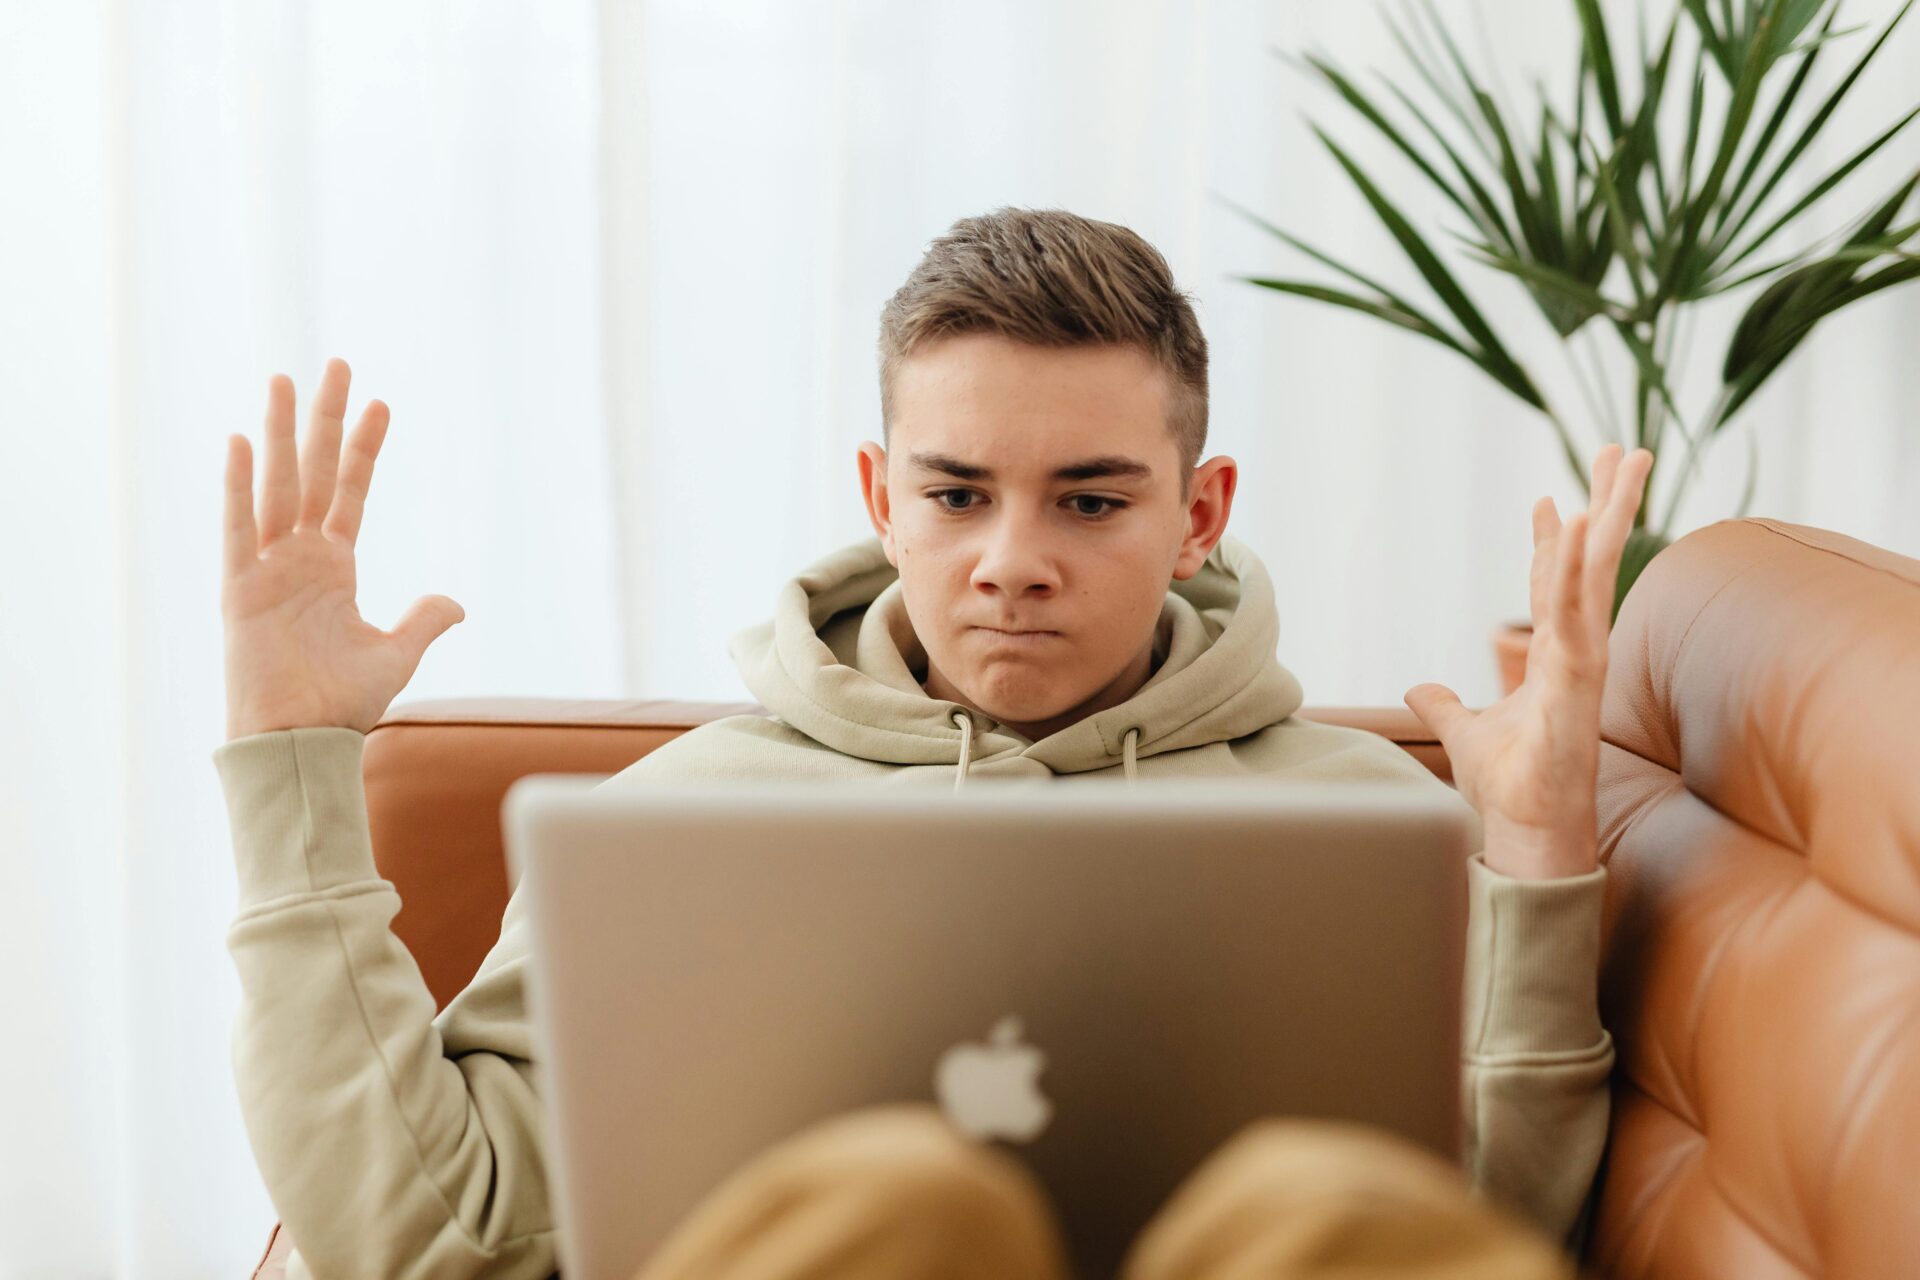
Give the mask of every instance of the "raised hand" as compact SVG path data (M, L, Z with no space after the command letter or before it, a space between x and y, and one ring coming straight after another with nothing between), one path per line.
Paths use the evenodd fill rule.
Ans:
M296 462L293 382L283 374L270 379L265 431L265 456L256 521L251 446L245 434L228 436L221 610L224 618L228 738L293 727L337 726L369 731L412 676L430 643L465 616L460 604L443 595L423 596L412 605L391 633L366 623L357 611L354 549L374 465L389 422L389 408L377 399L369 402L341 451L351 370L338 358L330 360L312 405L304 449Z
M1644 447L1622 458L1621 446L1609 443L1595 456L1589 506L1562 523L1550 496L1533 507L1534 554L1530 576L1533 628L1524 681L1513 693L1479 712L1465 709L1450 688L1429 682L1408 690L1405 702L1438 736L1450 759L1457 788L1482 817L1487 865L1498 872L1522 878L1545 878L1588 873L1597 865L1597 778L1600 710L1608 662L1608 637L1618 566L1654 459Z

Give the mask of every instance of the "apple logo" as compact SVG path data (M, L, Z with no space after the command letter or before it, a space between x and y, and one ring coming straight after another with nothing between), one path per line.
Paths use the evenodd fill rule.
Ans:
M950 1047L940 1056L935 1075L936 1095L945 1114L956 1127L976 1138L998 1138L1024 1143L1038 1136L1051 1119L1052 1106L1038 1088L1037 1079L1045 1064L1045 1056L1037 1047L1021 1043L1022 1026L1018 1016L1008 1015L995 1024L985 1045L968 1041Z

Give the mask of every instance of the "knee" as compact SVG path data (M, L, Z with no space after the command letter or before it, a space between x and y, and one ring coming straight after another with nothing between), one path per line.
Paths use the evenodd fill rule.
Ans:
M1409 1277L1479 1277L1488 1280L1571 1280L1572 1265L1554 1244L1471 1192L1463 1173L1444 1159L1404 1138L1371 1126L1323 1119L1293 1118L1258 1122L1239 1133L1196 1170L1143 1232L1127 1262L1126 1280L1165 1280L1256 1275L1275 1278L1377 1273Z
M1258 1121L1239 1132L1202 1165L1194 1181L1206 1183L1223 1196L1279 1207L1305 1200L1354 1199L1402 1205L1455 1205L1468 1190L1463 1172L1426 1148L1377 1126L1323 1118L1291 1117Z
M776 1152L776 1159L793 1183L857 1203L875 1218L914 1224L918 1230L964 1235L982 1231L1032 1235L1051 1220L1040 1185L1017 1159L961 1134L933 1107L905 1105L864 1110L830 1120L799 1135Z
M1016 1162L960 1133L931 1106L901 1105L865 1109L829 1119L801 1132L768 1153L779 1169L797 1180L857 1188L875 1197L909 1197L931 1199L970 1195L982 1189L1006 1190L1010 1195L1027 1187L1028 1177Z
M781 1259L771 1275L1008 1276L1049 1280L1063 1273L1062 1252L1050 1210L1036 1181L1015 1159L963 1136L929 1106L897 1106L862 1110L818 1124L769 1150L721 1187L683 1228L670 1254L700 1265L666 1268L664 1274L721 1277L736 1272L720 1260L747 1256Z

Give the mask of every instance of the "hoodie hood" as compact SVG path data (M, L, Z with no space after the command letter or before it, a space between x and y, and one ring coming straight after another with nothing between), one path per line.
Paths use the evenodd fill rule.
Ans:
M1024 756L1057 774L1103 769L1139 757L1240 738L1283 720L1302 704L1301 684L1276 658L1279 628L1271 581L1259 558L1234 539L1224 537L1193 578L1172 583L1155 630L1157 669L1131 698L1034 742L983 713L928 695L919 683L928 661L909 621L900 582L876 537L827 555L780 588L772 619L735 635L729 649L751 693L771 714L830 749L847 755L892 765L971 763L981 768L1010 753Z

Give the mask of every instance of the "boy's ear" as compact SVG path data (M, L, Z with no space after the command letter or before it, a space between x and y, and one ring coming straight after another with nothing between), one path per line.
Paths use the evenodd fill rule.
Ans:
M1180 546L1173 577L1178 580L1190 579L1204 563L1225 532L1237 483L1237 463L1230 457L1221 455L1208 460L1193 470L1189 485L1186 535Z
M862 495L871 524L882 541L889 563L898 566L894 545L889 494L887 483L887 456L884 448L876 442L868 441L861 444L857 452L857 465Z

